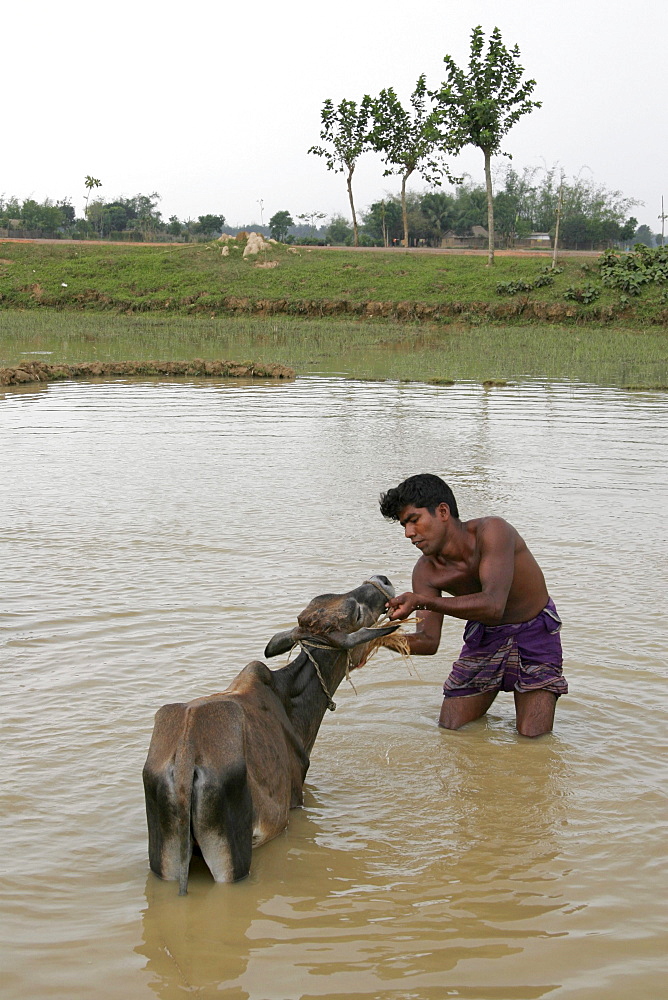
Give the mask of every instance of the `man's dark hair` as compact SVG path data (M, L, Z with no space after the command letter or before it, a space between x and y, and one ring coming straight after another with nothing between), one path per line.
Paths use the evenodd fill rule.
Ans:
M408 506L422 507L426 508L433 514L440 503L447 503L452 516L459 518L457 503L450 487L440 477L426 473L412 476L380 496L380 510L385 519L399 521L402 510Z

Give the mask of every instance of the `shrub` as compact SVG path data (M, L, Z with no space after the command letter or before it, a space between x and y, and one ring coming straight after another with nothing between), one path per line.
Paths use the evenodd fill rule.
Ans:
M563 294L565 299L585 304L590 304L600 297L601 291L598 287L590 283L580 287L570 285Z

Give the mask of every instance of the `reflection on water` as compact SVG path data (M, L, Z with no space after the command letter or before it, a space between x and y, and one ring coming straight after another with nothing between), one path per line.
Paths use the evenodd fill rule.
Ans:
M664 918L662 755L666 748L665 625L655 617L656 597L665 581L666 396L553 382L486 390L469 382L452 387L303 378L292 384L145 381L55 384L7 391L0 405L3 564L2 641L6 765L0 778L3 834L3 980L7 998L229 997L250 1000L347 997L491 1000L653 998L661 996ZM528 537L566 622L563 635L571 694L559 702L555 734L530 743L516 735L511 696L498 698L488 717L452 734L436 728L441 684L459 644L461 623L446 624L441 653L407 665L383 652L338 692L339 710L325 720L313 754L304 810L294 812L287 832L255 853L250 878L234 886L215 885L203 866L194 872L186 899L148 873L141 771L157 706L221 689L318 592L347 589L365 573L384 571L401 589L409 583L414 551L377 512L378 493L418 469L448 477L467 517L491 511L507 516Z

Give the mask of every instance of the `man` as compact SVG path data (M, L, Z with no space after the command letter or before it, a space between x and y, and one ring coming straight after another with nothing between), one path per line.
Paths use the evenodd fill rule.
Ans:
M412 654L433 655L438 649L444 615L467 620L462 651L444 685L439 725L454 730L486 714L500 690L514 692L517 731L531 738L551 731L557 699L569 689L562 675L561 620L547 591L543 573L519 533L501 517L486 517L460 521L457 503L449 486L435 474L414 475L380 497L381 514L400 523L408 539L422 552L413 571L412 590L388 601L389 617L397 621L417 612L418 626L408 638Z

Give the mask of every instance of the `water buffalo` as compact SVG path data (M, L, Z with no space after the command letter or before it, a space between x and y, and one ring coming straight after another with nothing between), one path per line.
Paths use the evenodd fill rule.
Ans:
M373 628L395 591L387 577L378 575L345 594L317 596L298 617L297 627L274 635L265 648L265 656L272 657L300 645L299 655L284 667L272 671L261 661L252 661L240 672L226 691L184 703L166 705L159 709L143 774L147 813L150 867L160 878L178 880L180 894L186 893L192 848L197 845L216 882L231 882L249 874L252 848L272 839L287 826L289 810L303 803L303 784L309 764L309 755L326 709L335 707L331 698L349 668L360 666L374 647L399 626L397 622Z

